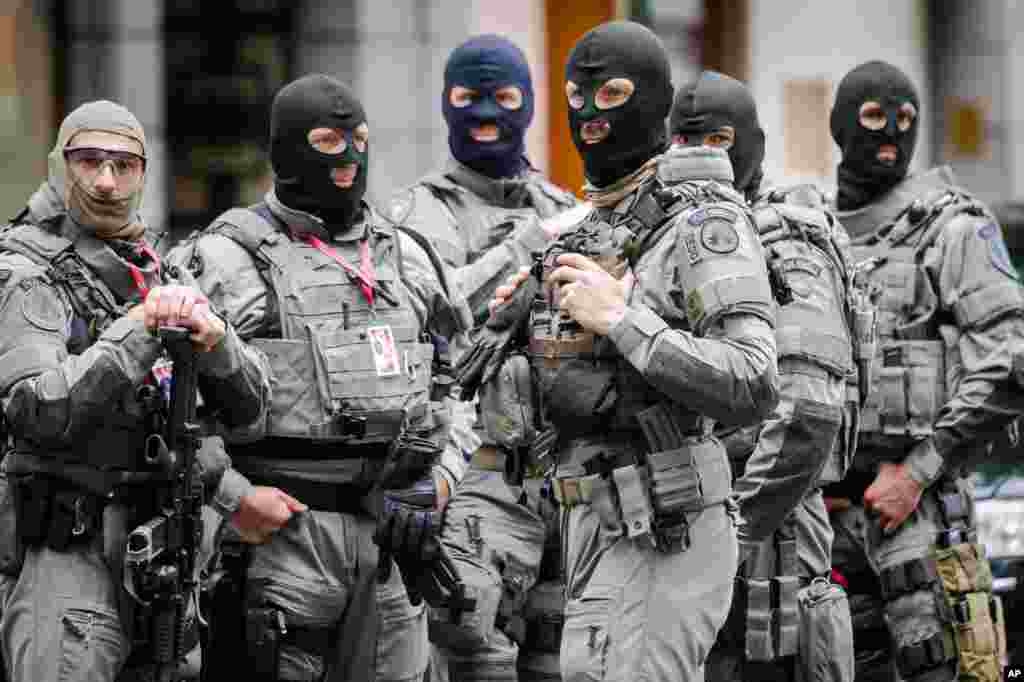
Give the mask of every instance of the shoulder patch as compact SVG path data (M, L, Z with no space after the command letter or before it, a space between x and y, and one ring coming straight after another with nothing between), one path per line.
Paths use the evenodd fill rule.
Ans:
M1012 279L1020 281L1020 276L1012 262L1001 231L996 223L990 222L978 228L978 236L985 240L988 244L990 260L995 268Z
M39 280L23 280L26 293L22 300L22 314L28 323L38 329L49 332L57 332L64 326L64 312L55 293L48 290Z
M393 225L400 225L404 224L413 211L415 206L415 198L414 193L410 188L395 195L382 209L380 213L383 218Z
M740 238L735 228L735 224L739 217L737 212L723 206L711 206L696 210L688 219L689 224L695 227L700 227L701 243L703 247L712 252L720 254L726 254L734 252L739 246Z

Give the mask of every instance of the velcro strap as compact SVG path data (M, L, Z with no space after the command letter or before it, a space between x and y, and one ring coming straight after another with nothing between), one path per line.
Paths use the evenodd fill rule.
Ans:
M945 633L939 632L919 642L900 648L897 653L897 664L902 678L911 678L923 671L937 667L957 660L957 653L955 645Z
M959 327L963 328L983 324L992 320L1003 313L1024 308L1024 295L1018 282L1007 279L999 284L982 288L960 298L953 306L953 311Z
M749 661L772 661L775 656L775 648L773 644L773 619L775 612L771 606L771 580L747 580L747 607L745 649L746 656Z
M881 570L879 576L884 600L889 601L902 594L928 588L939 579L933 559L916 559Z
M612 475L616 488L623 522L626 529L627 536L632 539L644 538L650 536L653 513L645 479L638 468L634 464L613 469Z
M731 277L724 277L712 280L702 285L695 290L699 295L699 299L703 302L704 320L717 314L730 309L739 304L750 303L768 306L774 306L774 301L770 289L763 286L763 278L751 274Z
M777 353L780 359L787 356L807 357L818 361L841 377L845 376L851 367L851 358L850 343L848 339L808 327L786 326L776 329Z
M802 585L801 579L794 575L773 578L777 586L779 598L779 605L777 619L777 649L776 653L778 657L790 656L798 654L800 620L797 594Z

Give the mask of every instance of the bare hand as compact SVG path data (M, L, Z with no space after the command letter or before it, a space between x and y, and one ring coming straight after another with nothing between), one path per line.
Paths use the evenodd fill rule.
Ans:
M489 313L493 313L496 307L502 304L513 295L518 286L528 279L530 275L530 268L523 266L517 273L512 275L507 279L507 283L496 288L493 299L488 304Z
M888 463L882 462L875 480L864 494L864 505L880 514L879 522L883 531L887 532L898 528L918 506L923 491L919 483L910 477L908 465L900 463Z
M231 520L238 531L243 541L252 544L261 544L269 540L270 536L286 524L294 513L307 511L308 507L286 493L274 487L255 486L252 492L241 499L238 509Z
M550 274L547 284L552 286L561 285L559 293L559 306L584 328L599 335L606 336L612 327L624 317L626 310L626 299L634 281L631 271L620 280L614 278L594 261L580 254L571 253L559 255L556 262L561 265Z
M193 287L180 285L169 285L152 288L144 304L144 321L147 328L154 331L162 326L176 326L190 329L194 332L190 337L197 350L201 352L209 352L219 344L226 332L224 322L210 311L208 301L202 293Z

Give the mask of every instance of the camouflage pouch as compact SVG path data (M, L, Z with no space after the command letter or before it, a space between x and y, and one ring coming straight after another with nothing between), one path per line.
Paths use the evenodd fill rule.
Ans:
M795 678L797 682L850 682L854 681L855 663L851 613L846 593L842 588L822 578L817 578L808 587L801 589L798 595L800 618L799 651Z

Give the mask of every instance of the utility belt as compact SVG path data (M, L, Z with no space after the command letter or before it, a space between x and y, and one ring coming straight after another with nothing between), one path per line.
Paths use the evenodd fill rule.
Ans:
M521 486L524 480L536 480L544 478L544 472L537 466L530 466L530 448L524 448L505 449L491 445L481 445L474 453L471 460L471 467L479 470L503 473L507 483L512 486Z
M725 503L731 492L731 474L728 459L721 443L709 435L713 425L710 420L697 419L698 431L687 432L666 404L659 403L635 415L650 449L646 453L638 446L636 436L619 438L607 433L608 438L592 445L595 451L592 456L572 457L577 461L582 460L582 476L565 476L558 472L552 483L555 497L566 509L582 503L592 505L607 527L623 529L630 539L648 543L662 552L676 552L688 549L690 542L688 529L690 521L706 508ZM563 454L588 447L575 448L570 441Z

